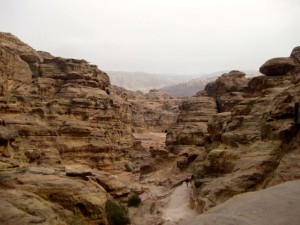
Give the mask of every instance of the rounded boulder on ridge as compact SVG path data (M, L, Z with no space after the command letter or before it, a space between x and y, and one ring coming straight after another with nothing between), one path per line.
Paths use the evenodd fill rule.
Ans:
M260 67L259 71L264 74L268 76L276 76L283 75L289 72L295 68L295 64L293 60L293 59L286 57L277 57L279 58L274 58L267 61Z

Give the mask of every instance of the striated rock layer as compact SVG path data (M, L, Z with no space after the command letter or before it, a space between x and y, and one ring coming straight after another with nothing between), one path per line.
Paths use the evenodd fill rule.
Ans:
M300 179L300 153L299 112L300 94L299 71L300 65L297 57L299 53L299 47L296 47L289 58L284 58L284 62L280 59L268 61L263 66L260 72L264 72L269 76L261 76L246 80L242 72L234 71L223 75L214 82L207 85L204 92L198 93L193 102L207 101L207 95L213 98L218 110L216 114L212 111L208 115L207 129L200 124L194 124L195 120L188 121L185 126L193 126L193 129L177 132L171 130L167 135L167 143L173 149L179 148L182 144L181 138L184 132L184 137L193 137L194 130L200 129L204 130L201 134L197 133L197 141L205 134L206 143L212 143L206 146L194 161L194 172L193 181L194 191L193 198L195 207L199 212L203 212L227 200L237 194L261 189L291 180ZM199 148L200 143L191 138L185 138L184 145L191 145L190 148ZM185 107L181 107L180 115L189 117ZM207 110L208 106L200 106L198 111ZM175 126L180 127L183 121L178 120ZM201 115L197 115L196 120L201 120ZM197 111L197 106L192 108Z
M84 60L68 59L53 56L45 52L38 52L9 33L0 33L0 180L0 189L1 201L12 210L1 210L1 219L4 215L12 220L7 224L23 224L32 223L55 224L69 224L73 217L80 218L88 224L98 224L104 221L102 211L103 205L108 196L105 190L95 181L84 178L85 180L70 177L66 177L65 166L69 164L82 164L100 170L111 171L124 169L124 161L132 144L132 114L130 104L111 87L109 77L95 66L90 64ZM24 199L22 208L18 207L20 199ZM38 204L30 206L30 198ZM61 216L55 217L56 213ZM19 192L11 189L21 190Z
M176 121L179 112L178 107L182 99L171 96L164 92L160 91L156 89L152 89L147 93L145 94L139 91L131 91L118 87L113 87L118 91L116 92L122 93L131 105L132 107L132 120L134 129L133 131L137 133L148 132L166 132Z

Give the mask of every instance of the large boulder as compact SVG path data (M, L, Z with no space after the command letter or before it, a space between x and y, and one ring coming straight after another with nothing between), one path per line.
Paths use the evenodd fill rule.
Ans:
M241 71L233 70L228 73L225 73L221 76L215 81L207 84L205 88L205 90L208 94L209 96L216 97L226 93L233 92L238 92L243 90L247 85L248 81L245 76L247 75Z
M291 71L295 68L295 64L293 59L292 58L284 57L277 57L279 58L274 58L267 61L260 67L259 71L264 74L268 76L276 76L283 75Z
M296 64L300 65L300 46L295 47L292 51L292 52L290 56L294 61Z
M104 206L108 196L107 192L97 183L89 179L74 179L69 176L65 176L63 173L50 167L44 167L31 167L25 170L13 170L1 172L1 185L8 187L0 191L0 199L5 205L1 207L1 212L9 212L5 217L8 222L11 219L8 215L21 217L15 220L16 224L32 224L29 221L35 221L36 223L47 224L60 224L53 221L62 220L61 224L65 223L75 217L81 220L82 224L98 224L104 221ZM22 216L25 222L22 223ZM69 215L69 219L65 214Z
M177 119L177 123L168 130L166 142L167 146L178 145L192 145L203 146L209 141L207 129L207 122L211 120L212 116L216 113L216 103L212 97L203 97L201 98L193 97L186 100L181 104L179 108L181 111Z
M18 224L40 224L47 225L58 224L65 225L70 224L78 220L72 212L64 209L64 208L57 204L49 202L38 196L32 193L24 191L12 189L5 190L0 190L0 223L9 225Z
M235 224L244 225L248 225L252 224L259 225L271 224L282 225L298 225L300 220L300 210L299 206L300 202L300 181L298 180L284 183L264 190L237 195L228 201L214 208L203 214L198 216L185 224L190 225L231 225Z

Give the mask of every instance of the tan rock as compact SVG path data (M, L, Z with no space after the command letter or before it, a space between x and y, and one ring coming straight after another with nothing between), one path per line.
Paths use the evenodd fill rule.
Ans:
M65 210L64 208L57 204L49 202L40 197L39 196L29 192L18 190L9 189L7 190L1 190L0 193L0 223L9 225L20 224L29 224L58 225L69 224L73 221L78 220L71 211Z
M259 225L272 224L283 225L287 224L296 225L300 222L300 211L298 206L300 203L300 183L298 179L297 181L292 181L259 191L238 195L203 214L198 216L191 221L186 223L188 225L230 225L234 224L247 225L254 224Z
M184 101L179 108L181 111L177 119L177 123L168 131L167 136L166 142L167 146L176 145L193 145L202 146L206 144L209 139L207 131L207 122L211 121L212 115L216 113L216 104L213 98L209 97L203 97L199 98L193 97Z
M42 202L47 205L53 205L54 203L62 209L71 212L83 222L90 224L95 224L103 222L104 205L108 195L104 189L98 184L90 180L74 179L63 175L59 175L59 171L43 167L36 167L32 168L29 168L25 171L21 172L15 171L1 172L1 176L4 177L1 184L8 187L16 189L12 192L19 194L25 191L41 197L43 200ZM52 203L45 203L45 200ZM58 214L60 214L56 211L54 212Z
M242 100L244 100L244 97L242 93L246 88L247 86L248 80L245 73L238 71L234 70L227 73L225 73L215 81L207 84L205 88L205 90L209 96L214 97L216 100L218 110L219 114L221 112L226 112L231 110L233 106L234 106Z
M278 58L274 58L267 61L260 67L259 71L264 74L268 76L274 76L283 75L291 71L295 68L295 64L292 58L280 57Z

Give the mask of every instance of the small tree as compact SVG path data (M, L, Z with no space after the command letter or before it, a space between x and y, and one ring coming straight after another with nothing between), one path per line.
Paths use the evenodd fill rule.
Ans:
M105 204L105 211L107 219L110 225L126 225L130 223L130 221L127 208L126 208L122 205L120 205L114 201L112 200L107 200Z
M132 207L130 206L136 207L140 205L141 201L140 197L138 195L134 195L130 197L127 202L128 207Z

